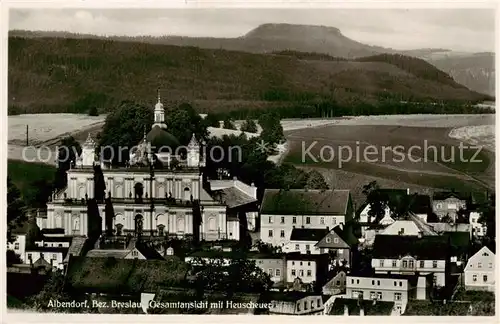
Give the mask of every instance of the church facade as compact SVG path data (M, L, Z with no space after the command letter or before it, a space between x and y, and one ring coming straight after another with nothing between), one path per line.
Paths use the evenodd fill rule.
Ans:
M102 167L106 195L111 201L114 219L106 224L106 204L100 201L97 205L102 221L101 227L103 234L111 224L113 236L168 236L185 237L195 234L195 222L193 215L197 207L201 215L201 222L199 226L199 239L204 240L239 240L242 220L229 212L232 204L221 197L220 190L230 190L237 191L237 197L245 203L256 203L257 193L256 188L238 181L234 186L230 184L223 188L217 188L220 194L210 191L210 184L204 186L203 179L204 158L201 154L201 147L194 135L187 147L187 153L180 163L170 163L179 158L171 153L159 153L155 155L151 150L152 142L157 146L169 146L173 150L172 146L177 145L175 137L166 131L163 106L159 97L155 109L155 120L151 130L138 145L136 151L131 151L130 160L126 167ZM47 205L47 212L37 217L37 223L40 229L64 229L64 234L74 236L88 236L90 227L88 213L87 200L94 198L94 167L97 163L96 144L89 135L82 148L82 153L74 167L67 171L67 187L53 195ZM149 164L155 156L162 161L162 166L152 168ZM249 219L255 224L256 212L249 212Z

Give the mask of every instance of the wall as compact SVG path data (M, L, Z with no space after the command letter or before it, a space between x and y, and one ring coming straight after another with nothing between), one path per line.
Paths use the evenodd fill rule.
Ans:
M344 224L345 220L345 216L319 215L298 215L294 216L290 215L274 215L262 214L260 218L260 237L263 242L268 243L274 246L285 246L290 240L291 233L294 227L299 228L325 228L327 227L332 228L340 224ZM273 236L269 238L269 231L273 230ZM284 230L284 237L281 237L281 230ZM310 223L307 223L307 218L309 218Z
M466 266L464 270L465 278L465 284L467 289L472 290L480 290L489 289L491 290L495 288L495 256L492 252L484 247L481 249L469 259ZM486 281L484 280L484 276L486 276Z
M283 252L286 253L295 252L299 252L302 254L322 254L321 249L314 245L318 242L314 241L297 241L293 240L295 241L289 241L283 248ZM296 249L298 245L299 249Z
M249 259L255 261L256 265L260 268L265 272L271 275L271 280L276 283L281 282L286 282L286 265L285 260L281 259L265 259L261 258L259 259Z
M444 200L434 200L433 203L433 210L437 215L440 219L448 214L452 217L456 217L456 212L461 208L465 208L465 201L452 197L451 197Z
M317 280L316 276L317 272L316 261L296 260L287 260L286 267L287 277L286 281L289 283L293 283L293 282L297 277L301 279L303 283L310 283ZM295 275L292 274L295 273Z
M385 235L397 235L414 236L418 236L419 230L419 229L416 224L412 221L397 220L393 224L389 225L386 229L381 232L380 234ZM403 231L405 232L401 232L401 229L405 230ZM401 233L403 234L398 234Z
M60 269L63 269L63 253L61 252L56 252L36 251L29 251L29 250L25 252L25 259L24 261L26 264L30 264L29 254L31 257L33 263L37 262L40 258L41 254L43 254L44 258L44 260L48 262L50 264L52 259L52 265ZM54 258L55 255L55 260Z
M20 256L20 259L24 262L25 257L26 241L26 235L24 234L12 234L15 236L15 240L11 243L7 242L7 249L13 251Z
M402 274L412 272L418 272L423 275L434 273L436 281L436 285L441 286L445 286L445 278L446 260L436 260L436 267L434 268L433 264L433 260L422 260L414 259L414 267L412 268L407 267L403 269L403 259L410 260L409 258L396 259L382 259L374 258L371 264L376 273L387 273ZM383 260L383 265L379 262ZM423 261L423 268L421 262L421 261ZM392 263L395 262L395 265ZM407 264L409 265L409 261Z
M346 294L347 298L358 299L357 291L363 291L363 300L371 300L375 297L379 300L392 302L405 308L409 298L409 292L411 288L409 285L408 280L404 279L386 278L365 277L347 276L346 281ZM396 300L396 294L398 293L402 295L400 300Z

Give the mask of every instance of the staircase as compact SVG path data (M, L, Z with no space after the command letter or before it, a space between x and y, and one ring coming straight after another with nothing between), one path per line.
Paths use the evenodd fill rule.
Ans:
M86 241L86 237L83 237L77 236L73 238L67 254L63 262L63 263L67 263L69 259L70 256L80 256L82 252L84 245Z

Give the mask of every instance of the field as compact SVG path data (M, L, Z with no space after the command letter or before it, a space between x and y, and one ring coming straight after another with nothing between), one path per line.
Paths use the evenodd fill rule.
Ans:
M286 132L290 147L284 162L290 162L302 167L338 170L363 176L372 176L383 179L396 180L403 187L414 184L430 188L443 188L470 191L478 191L484 188L494 188L494 153L484 148L472 161L476 149L464 149L460 152L459 141L448 136L453 128L468 125L494 125L494 115L454 115L448 116L420 115L416 116L370 116L338 120L334 125ZM336 187L355 187L349 184L338 183Z

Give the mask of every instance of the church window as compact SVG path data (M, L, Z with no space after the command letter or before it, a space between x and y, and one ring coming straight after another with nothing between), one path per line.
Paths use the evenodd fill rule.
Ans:
M216 222L215 217L214 219L213 217L209 219L209 230L214 231L216 230Z
M185 226L184 219L180 218L177 221L177 232L184 232L185 228L184 228Z
M189 188L187 187L185 188L184 189L184 200L188 201L191 200L191 193Z
M62 228L62 216L60 215L56 215L55 220L55 227L58 228Z
M164 232L165 226L163 224L159 224L157 228L158 228L158 235L160 236L164 236Z

